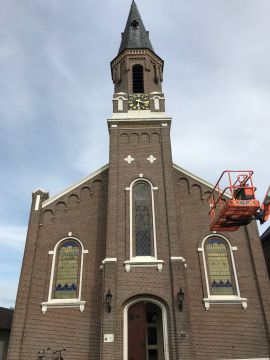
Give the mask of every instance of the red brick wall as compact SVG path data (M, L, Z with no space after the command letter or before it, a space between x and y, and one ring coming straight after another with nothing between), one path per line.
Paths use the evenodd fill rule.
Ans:
M66 348L65 359L89 359L89 352L94 360L99 358L99 350L102 302L102 273L99 269L102 260L105 256L106 217L107 195L107 169L104 172L46 207L40 214L32 209L24 259L17 299L8 360L23 359L35 359L38 351L49 347L53 349ZM82 280L82 300L86 301L85 310L81 313L78 309L66 308L56 309L50 307L44 315L41 311L41 303L47 301L51 269L52 257L48 252L54 249L57 242L68 235L71 231L73 236L79 239L89 253L84 255L84 268Z
M237 246L238 250L233 252L236 266L241 296L248 298L248 306L246 310L242 309L241 305L233 305L213 304L208 311L204 309L203 298L207 297L204 272L201 255L197 250L205 236L210 234L209 229L209 220L207 215L209 208L206 200L208 189L181 172L175 171L175 184L177 191L177 206L178 210L180 241L179 246L181 247L188 266L186 270L187 286L187 303L192 330L196 359L246 358L269 357L269 285L260 247L258 232L255 224L248 225L248 230L242 228L233 233L221 232L230 242L232 246Z
M207 295L201 254L197 250L205 236L209 234L208 205L206 201L208 187L172 168L169 130L169 126L163 128L159 122L146 125L141 122L122 124L110 129L110 168L47 206L41 211L31 211L29 230L15 313L8 360L34 359L38 351L44 348L67 348L64 359L113 359L118 360L123 358L123 310L126 304L134 298L154 297L164 304L168 317L168 340L170 359L207 359L269 357L269 283L255 224L226 235L232 245L238 248L234 254L241 295L248 299L248 307L245 311L240 305L212 304L207 312L202 299ZM155 268L131 268L130 272L125 272L124 261L129 259L129 191L125 190L140 174L159 188L154 192L157 241L157 258L164 261L164 269L160 272ZM82 241L89 253L85 255L82 297L86 302L85 310L81 314L78 309L50 309L42 315L40 304L47 300L52 258L48 253L60 239L66 237L69 231ZM109 288L113 296L111 313L107 313L103 298ZM177 294L180 287L185 291L184 312L178 311ZM107 333L114 333L115 343L103 343L103 335ZM108 262L100 272L100 264L105 257L117 258L117 262ZM188 267L179 262L172 262L170 256L183 256ZM147 159L152 153L157 159L152 165ZM129 164L124 160L129 154L136 160ZM184 332L188 337L181 337Z
M54 349L67 348L64 359L113 359L118 360L123 358L123 311L126 304L133 299L143 297L153 297L165 305L168 318L168 343L170 360L183 359L207 359L269 357L269 283L256 228L253 224L234 233L225 234L232 245L238 248L234 254L241 295L249 300L246 311L240 305L212 304L207 312L202 299L206 296L206 285L201 255L197 250L205 236L209 234L208 205L206 201L208 188L194 179L172 167L169 131L169 126L163 127L160 122L148 123L118 123L118 128L110 128L110 168L47 206L43 210L35 211L32 207L23 266L17 300L8 360L23 360L34 358L39 350L49 347ZM157 243L157 257L165 262L161 273L155 268L131 268L130 272L125 272L124 261L129 259L129 193L126 189L141 174L159 189L154 191ZM85 255L83 278L82 299L87 302L83 313L76 309L48 309L46 313L42 314L40 305L48 296L52 256L47 254L59 240L67 236L69 232L81 240L89 253ZM181 286L185 293L183 312L178 311L177 294ZM111 313L107 313L104 297L109 288L113 296ZM114 333L115 343L103 343L103 334ZM100 272L101 261L105 258L117 258L117 262L107 262ZM185 257L187 266L169 258L176 256ZM152 165L147 159L152 153L157 159ZM124 160L129 154L136 160L129 164Z

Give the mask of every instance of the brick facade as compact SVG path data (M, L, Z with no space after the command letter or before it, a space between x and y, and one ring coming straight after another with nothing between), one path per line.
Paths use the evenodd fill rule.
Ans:
M264 255L267 268L269 277L270 279L270 227L268 227L268 228L263 234L261 237L261 242Z
M211 304L207 311L204 300L207 296L206 279L201 249L203 239L210 234L207 197L211 189L210 185L172 163L170 136L171 119L164 114L164 103L158 111L145 110L133 112L126 109L119 114L115 106L113 115L108 121L110 136L109 165L55 198L49 198L44 191L36 191L33 196L28 232L13 324L8 360L24 360L35 359L38 351L49 347L53 349L66 348L64 360L83 360L126 360L127 334L124 330L127 305L133 300L156 301L167 315L164 337L164 360L192 360L269 358L270 300L269 282L256 225L252 224L233 233L223 233L234 248L234 257L241 297L247 300L247 308L243 309L242 302ZM84 309L69 307L48 307L43 313L40 305L48 300L53 257L52 253L60 240L67 237L73 237L81 241L85 250L83 271L81 300L85 302ZM133 264L130 258L130 198L131 184L137 179L147 179L153 186L157 257L157 263ZM128 50L118 56L125 57L126 71L114 69L115 64L120 64L117 57L112 63L113 74L119 72L121 79L117 82L115 93L122 91L126 97L132 92L129 70L134 62L143 64L146 74L146 93L158 92L163 96L161 86L161 68L158 83L147 67L146 58L134 60L134 51ZM177 297L180 287L184 290L183 311L179 311ZM107 312L105 296L109 289L112 295L112 312ZM159 58L149 50L142 50L143 56L155 58L163 66ZM114 342L104 342L104 334L114 334Z

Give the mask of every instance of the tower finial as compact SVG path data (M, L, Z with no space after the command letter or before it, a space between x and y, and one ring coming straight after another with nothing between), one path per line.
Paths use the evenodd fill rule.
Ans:
M152 45L150 41L148 33L145 28L138 10L135 0L132 0L131 6L129 14L124 32L122 34L122 39L119 51L120 54L123 50L130 49L149 49L154 52Z

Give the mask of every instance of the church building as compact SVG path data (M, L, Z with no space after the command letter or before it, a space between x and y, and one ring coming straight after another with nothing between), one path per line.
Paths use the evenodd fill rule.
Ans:
M111 62L111 73L114 87L112 116L107 120L110 139L109 163L52 198L44 189L33 192L29 224L7 360L53 359L46 355L48 351L55 352L64 349L61 356L65 360L180 360L269 359L270 309L270 286L257 228L254 222L235 231L210 231L208 198L214 186L172 162L170 131L172 119L165 113L165 98L162 87L164 61L154 50L134 0L131 7L117 56Z

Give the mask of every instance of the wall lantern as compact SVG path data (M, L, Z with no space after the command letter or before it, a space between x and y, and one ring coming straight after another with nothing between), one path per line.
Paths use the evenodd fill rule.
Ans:
M111 305L112 298L112 294L110 293L110 289L109 289L106 295L106 299L107 309L108 313L110 313L112 308Z
M45 351L44 350L40 350L42 351L39 351L37 355L37 359L40 360L44 359L45 355Z
M45 349L47 350L42 350L37 353L37 359L40 360L50 359L53 360L64 360L63 355L62 357L62 352L66 351L66 349L62 349L54 351L50 348Z
M184 295L185 297L185 295L181 287L178 294L178 306L181 313L183 309Z
M64 358L62 356L62 352L67 350L65 349L60 349L62 350L58 350L53 353L54 355L55 353L55 355L54 359L57 360L64 360Z

